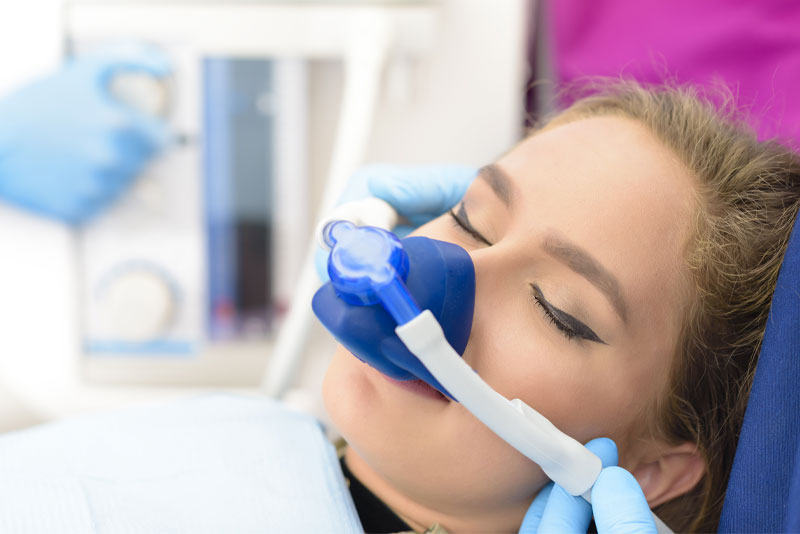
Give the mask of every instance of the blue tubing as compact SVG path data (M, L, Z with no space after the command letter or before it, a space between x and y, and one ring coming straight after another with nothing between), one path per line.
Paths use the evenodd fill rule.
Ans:
M383 306L390 314L399 325L403 325L415 318L421 313L420 308L411 296L408 290L402 280L396 276L389 284L376 288L376 292Z

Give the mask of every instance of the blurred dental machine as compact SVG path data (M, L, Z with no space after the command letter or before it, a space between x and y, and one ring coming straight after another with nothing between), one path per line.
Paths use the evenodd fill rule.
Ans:
M371 158L393 158L393 162L469 161L494 157L519 136L522 101L509 106L501 94L514 94L522 84L521 42L486 47L490 34L472 36L488 80L475 73L477 66L453 61L471 50L464 44L486 10L472 5L459 14L454 1L197 1L67 0L63 14L66 53L82 53L122 40L144 41L162 48L173 61L173 73L169 80L122 72L109 82L113 96L167 120L176 134L174 145L146 169L129 193L99 218L79 230L77 241L81 375L86 384L258 386L266 370L277 367L278 381L267 388L279 395L285 388L295 356L270 364L271 354L302 352L310 313L301 318L286 314L293 297L310 302L313 269L307 259L315 217L332 209L351 172ZM498 104L494 114L483 118L482 126L498 146L486 146L487 135L469 134L453 117L463 116L457 85L466 99L491 98ZM438 140L423 147L405 147L426 116L438 121L441 129L427 128ZM509 20L519 20L520 1L513 10L497 10ZM448 106L441 99L450 92L455 96ZM470 146L484 139L482 153Z

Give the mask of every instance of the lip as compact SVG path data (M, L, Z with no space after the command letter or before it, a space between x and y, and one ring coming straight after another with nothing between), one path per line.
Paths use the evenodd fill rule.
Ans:
M420 379L403 381L391 378L381 373L380 373L382 377L390 383L400 388L420 396L435 400L442 402L451 402L448 398L437 390L422 380Z

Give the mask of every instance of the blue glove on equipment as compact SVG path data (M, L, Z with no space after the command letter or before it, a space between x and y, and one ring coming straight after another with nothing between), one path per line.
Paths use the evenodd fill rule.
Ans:
M372 196L385 200L397 210L400 216L404 217L410 225L399 226L393 230L399 237L403 237L419 226L441 215L458 203L477 174L477 170L472 167L457 165L395 165L377 164L364 167L358 171L350 178L347 188L339 200L338 205ZM322 281L328 281L327 266L327 251L320 248L315 258L317 271Z
M71 59L56 73L21 89L0 101L0 197L23 208L70 223L79 223L92 217L113 201L138 174L148 160L172 139L165 122L120 102L109 94L109 83L117 72L145 73L161 79L171 73L169 60L156 48L144 45L128 44L102 52Z
M581 497L574 497L559 486L550 483L541 490L531 505L522 523L520 534L587 532L593 513L598 534L655 534L657 530L648 504L639 484L629 472L617 466L617 448L613 441L607 438L599 438L589 442L586 446L601 458L604 467L592 489L590 504Z

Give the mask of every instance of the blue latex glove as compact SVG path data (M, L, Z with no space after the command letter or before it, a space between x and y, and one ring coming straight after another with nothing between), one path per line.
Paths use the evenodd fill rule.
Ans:
M618 460L616 444L608 438L599 438L589 442L586 447L600 457L604 468L592 489L592 505L580 497L574 497L559 486L551 483L541 490L531 505L522 523L520 534L587 532L593 513L598 534L655 534L657 530L648 504L639 484L629 472L622 468L616 466Z
M340 198L338 205L372 196L385 200L397 210L409 223L397 227L393 231L400 237L404 237L415 228L439 216L457 204L477 174L476 168L459 165L397 165L377 164L364 167L358 171L350 178L347 188ZM327 272L327 251L319 248L315 258L315 263L318 274L323 282L329 279Z
M116 72L144 72L160 78L171 74L169 60L155 47L130 43L67 61L57 72L15 92L0 102L0 197L23 208L70 223L79 223L92 217L113 201L139 173L146 162L169 142L172 136L164 121L145 114L114 99L108 92L109 83Z

